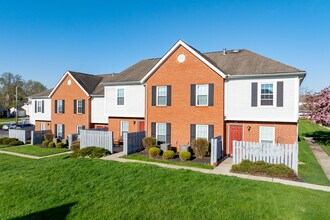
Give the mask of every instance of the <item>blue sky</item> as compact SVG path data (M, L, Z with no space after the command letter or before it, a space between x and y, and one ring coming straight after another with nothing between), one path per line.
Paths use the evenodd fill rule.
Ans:
M308 75L302 85L312 90L317 91L330 84L330 1L307 0L241 1L234 0L224 1L170 1L81 1L67 1L0 0L0 73L9 72L22 75L24 79L31 79L40 81L50 88L54 86L67 69L95 74L119 72L142 59L161 57L179 38L202 52L244 48L307 71Z

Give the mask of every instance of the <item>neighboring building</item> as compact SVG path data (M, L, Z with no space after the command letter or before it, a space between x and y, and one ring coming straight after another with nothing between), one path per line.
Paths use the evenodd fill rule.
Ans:
M304 96L300 96L299 99L299 117L302 118L306 118L308 113L308 109L305 107L307 95L302 95Z
M24 108L20 107L18 107L17 111L15 107L11 107L13 108L10 108L10 114L14 116L15 114L16 116L16 112L18 117L25 117L26 115L26 110Z
M305 76L305 72L257 54L247 50L227 50L209 53L202 53L179 40L162 58L143 60L118 74L98 75L91 75L67 71L56 86L43 101L50 100L51 112L43 113L50 115L49 122L53 131L59 136L65 137L71 133L76 133L82 128L96 128L105 127L114 132L114 140L120 141L123 133L127 132L146 131L148 136L153 136L157 138L158 144L165 142L178 149L182 145L190 145L192 140L200 137L208 139L218 136L222 136L227 155L232 153L232 140L239 140L257 142L267 142L292 144L297 141L297 129L299 105L299 87ZM37 101L36 95L30 98ZM36 123L43 121L35 118Z

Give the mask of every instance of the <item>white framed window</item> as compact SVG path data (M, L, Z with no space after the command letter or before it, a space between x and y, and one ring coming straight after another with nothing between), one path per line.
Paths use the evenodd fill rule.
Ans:
M40 113L42 112L42 101L37 101L37 112Z
M261 126L260 129L260 133L259 135L261 144L262 143L274 143L275 137L275 127L263 126Z
M117 105L119 106L123 106L125 103L125 90L123 89L117 89Z
M157 142L158 144L165 143L166 143L166 123L156 123L156 136Z
M273 106L274 104L274 84L272 83L260 83L260 106Z
M63 100L57 100L57 113L63 113L64 111L64 107L63 102L64 104Z
M44 122L43 121L40 125L40 130L42 131L46 130L46 123Z
M59 138L64 138L63 135L64 135L63 132L63 126L65 125L61 124L57 124L57 130L56 128L57 134L55 135Z
M204 125L198 124L196 126L196 139L199 138L203 138L208 140L208 125Z
M129 131L129 122L127 121L121 121L121 129L120 133L121 137L124 133L128 133Z
M83 112L83 100L77 100L77 107L76 105L77 109L76 110L77 114L82 114Z
M208 90L208 84L203 84L205 85L196 85L196 105L199 106L208 106L208 96L209 96L208 92L209 88Z
M157 86L157 106L166 106L167 104L167 86Z
M80 131L86 128L84 127L86 126L80 125L78 125L77 128L77 134L80 135Z

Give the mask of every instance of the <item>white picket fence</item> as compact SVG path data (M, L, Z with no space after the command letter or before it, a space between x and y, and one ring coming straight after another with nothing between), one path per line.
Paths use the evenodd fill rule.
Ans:
M80 133L80 148L84 148L90 146L95 146L107 149L112 153L113 153L113 133L109 131L91 130L81 130Z
M298 174L298 144L283 144L263 143L249 142L237 141L233 141L233 164L239 164L242 160L259 161L264 161L268 163L277 164L284 164L289 167L293 169Z

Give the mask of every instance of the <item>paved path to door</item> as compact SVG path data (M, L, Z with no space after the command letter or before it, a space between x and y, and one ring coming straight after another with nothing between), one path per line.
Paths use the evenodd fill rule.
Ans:
M13 152L6 151L0 150L0 153L11 155L27 158L32 159L40 159L52 157L62 155L69 154L73 152L71 151L65 152L51 155L43 156L42 157L38 156L29 155Z
M319 185L300 182L281 179L275 178L263 177L248 175L232 173L230 171L232 163L232 158L228 158L222 162L219 166L216 167L212 170L198 168L190 167L179 166L170 164L165 164L161 163L144 161L121 158L124 155L122 151L119 153L113 154L100 159L128 163L126 162L134 163L138 163L155 165L161 167L173 169L182 169L195 171L203 173L221 175L231 176L235 176L240 178L253 180L271 182L280 183L286 185L294 186L299 187L330 192L330 186L323 186Z
M305 136L306 141L308 142L309 146L314 154L318 162L321 166L325 174L330 181L330 158L326 152L321 148L319 144L315 143L313 139L311 138L306 138Z

